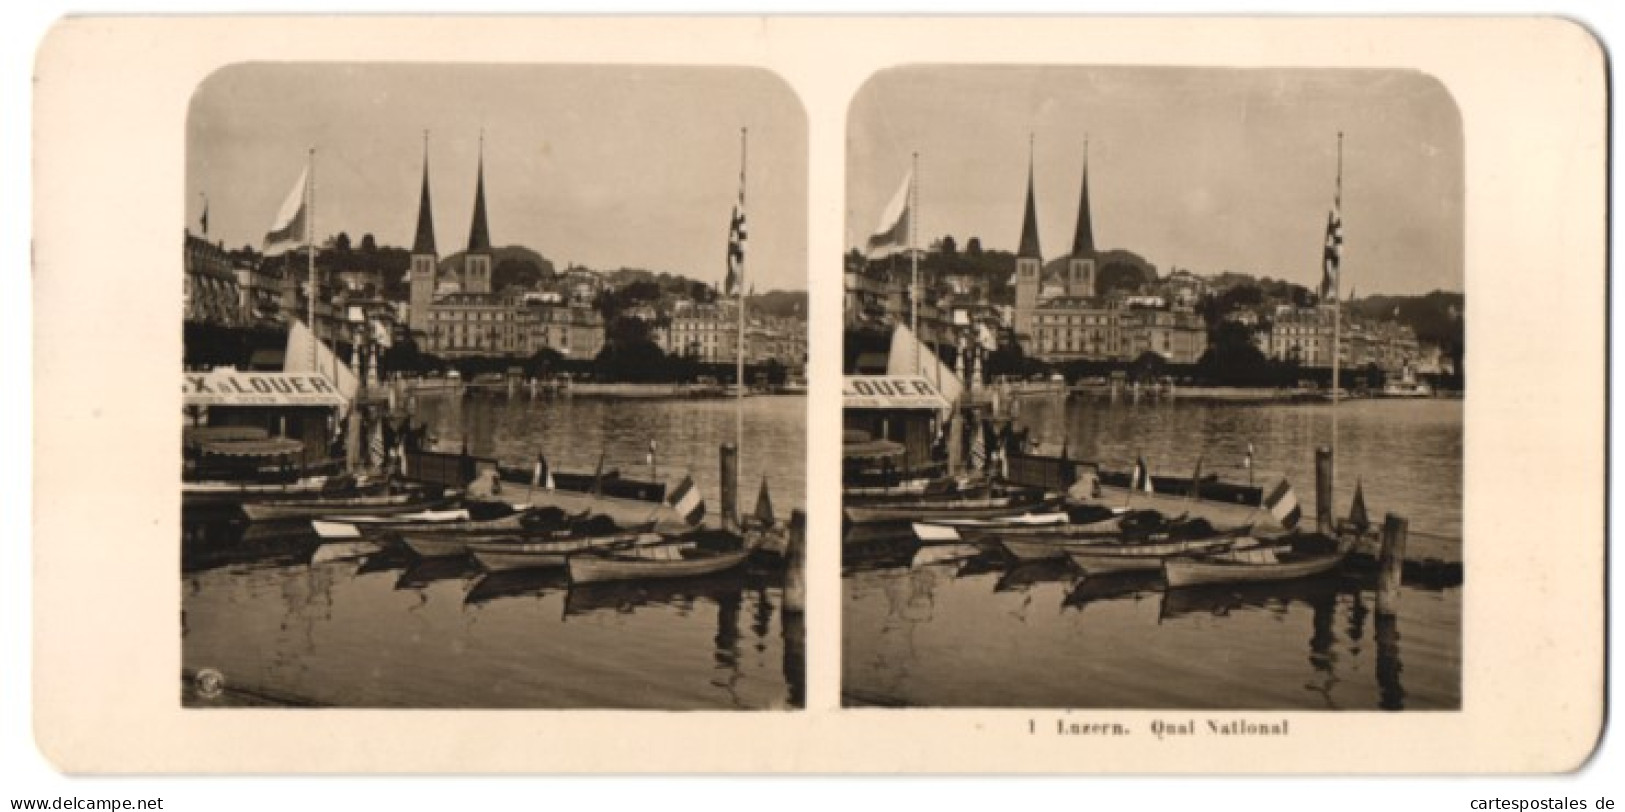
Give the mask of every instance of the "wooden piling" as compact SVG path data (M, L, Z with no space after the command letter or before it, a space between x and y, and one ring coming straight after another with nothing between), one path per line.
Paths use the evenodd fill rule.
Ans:
M804 612L806 599L805 572L806 548L805 535L806 517L804 511L797 509L792 511L789 524L789 535L785 553L786 563L784 598L785 612Z
M738 493L738 468L737 447L731 443L723 443L720 448L721 498L721 515L725 527L739 528Z
M1330 447L1322 446L1316 449L1315 460L1316 524L1317 532L1329 535L1334 531L1333 506L1333 453Z
M1408 530L1408 520L1389 512L1383 523L1379 563L1377 595L1377 614L1382 615L1392 615L1397 613L1399 603Z

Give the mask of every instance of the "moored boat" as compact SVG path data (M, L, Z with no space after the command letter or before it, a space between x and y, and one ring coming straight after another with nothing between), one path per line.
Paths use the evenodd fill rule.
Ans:
M1020 538L1016 537L1001 538L1000 542L1005 551L1018 561L1031 561L1064 558L1074 551L1127 550L1137 547L1153 550L1160 545L1194 542L1220 541L1225 546L1247 537L1252 531L1251 524L1227 528L1214 528L1205 522L1183 522L1169 525L1164 529L1142 534L1126 534L1120 530L1062 536Z
M336 515L383 515L412 513L443 506L449 501L445 495L424 491L374 495L288 499L245 503L240 507L250 521L263 521L318 518Z
M1229 550L1209 554L1168 558L1163 563L1164 576L1170 588L1210 584L1292 580L1326 573L1340 565L1346 557L1350 545L1347 540L1336 540L1316 535L1303 535L1264 540L1254 545L1238 545Z
M1066 550L1066 554L1075 567L1087 575L1135 571L1156 571L1161 569L1164 561L1173 556L1220 551L1235 544L1237 536L1216 536L1211 538L1130 544L1094 544Z
M640 545L657 544L662 540L658 534L634 532L626 532L607 535L569 537L540 541L489 541L467 543L467 549L481 567L490 572L501 572L525 569L540 569L564 567L571 556L598 550L632 549Z
M702 540L697 541L678 537L665 543L610 551L596 550L568 557L567 562L572 584L579 584L625 580L682 578L718 573L743 564L752 550L739 539L738 544L725 547Z
M1061 502L1061 496L1034 491L1006 496L930 500L892 501L875 504L848 505L845 509L846 518L854 524L919 521L929 523L944 519L987 519L1050 512L1058 508Z

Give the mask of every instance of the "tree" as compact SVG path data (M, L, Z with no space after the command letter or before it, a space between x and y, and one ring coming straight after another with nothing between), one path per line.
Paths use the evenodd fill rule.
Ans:
M952 235L946 235L942 238L940 250L945 257L953 257L957 255L957 244Z
M360 251L366 254L373 254L377 252L377 245L373 234L367 232L363 237L360 246Z
M966 252L970 257L980 257L984 251L979 237L973 236L967 241Z
M1269 363L1261 351L1253 344L1251 332L1245 325L1233 322L1220 322L1211 333L1208 348L1197 364L1199 374L1211 383L1230 386L1260 386L1269 385L1273 376Z
M1145 351L1133 363L1131 369L1131 375L1139 380L1145 380L1154 379L1162 376L1166 363L1166 359L1158 353L1151 351Z

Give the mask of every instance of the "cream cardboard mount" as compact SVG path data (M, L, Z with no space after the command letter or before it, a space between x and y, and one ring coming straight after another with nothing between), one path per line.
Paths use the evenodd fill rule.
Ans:
M1252 773L1553 772L1579 768L1597 745L1604 719L1604 327L1607 93L1603 51L1586 30L1565 21L1526 19L1252 19L428 18L66 19L41 44L35 95L36 470L34 696L37 745L64 772L767 772ZM805 111L809 318L806 709L771 713L515 710L186 709L177 700L180 637L176 572L179 498L167 465L179 443L175 366L181 352L182 274L150 271L176 267L176 225L186 222L187 118L194 91L219 68L240 63L423 63L443 64L709 66L765 69L783 81ZM1436 78L1458 107L1465 146L1465 263L1471 394L1465 401L1461 709L1417 713L842 708L839 454L843 286L833 268L851 240L845 211L849 104L876 73L905 65L1406 69ZM104 471L149 471L99 493L97 510L61 510L82 492L85 458ZM1562 397L1552 397L1553 359L1563 359ZM1186 725L1212 735L1155 736ZM121 341L86 325L118 325ZM1284 735L1245 735L1266 723Z

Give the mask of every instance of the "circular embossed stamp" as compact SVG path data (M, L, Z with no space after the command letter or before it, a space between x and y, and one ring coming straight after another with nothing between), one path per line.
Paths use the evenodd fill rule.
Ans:
M194 685L197 693L201 698L212 699L217 698L222 694L225 684L225 678L221 672L213 668L203 668L198 671L194 678Z

